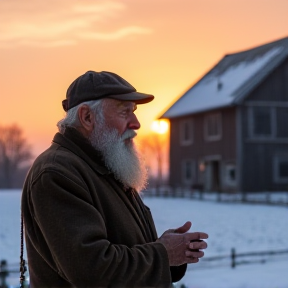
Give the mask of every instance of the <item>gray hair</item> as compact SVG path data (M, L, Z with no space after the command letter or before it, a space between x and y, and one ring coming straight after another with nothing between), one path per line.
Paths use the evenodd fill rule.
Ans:
M63 134L65 131L66 127L72 127L76 128L79 127L80 123L78 116L78 110L81 106L86 105L92 110L95 116L95 119L100 122L103 123L104 119L103 112L103 99L99 99L101 100L96 100L88 101L81 103L78 105L68 110L64 118L59 121L58 120L57 126L60 133Z

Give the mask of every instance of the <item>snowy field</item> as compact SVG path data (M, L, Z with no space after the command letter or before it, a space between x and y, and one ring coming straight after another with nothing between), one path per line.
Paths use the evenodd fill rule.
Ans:
M203 259L218 256L230 256L231 248L235 248L237 253L264 251L288 250L288 207L284 207L257 205L232 204L200 201L191 199L164 198L144 197L144 201L151 209L159 235L169 228L177 228L189 220L193 223L191 231L202 231L209 234L208 245L204 257L199 263L190 265L185 276L176 286L184 285L190 288L288 288L288 254L269 256L265 257L266 263L259 263L262 257L244 258L255 261L255 263L236 266L233 270L230 266L230 258L209 262ZM5 259L11 264L19 263L20 247L20 204L21 190L8 191L0 190L0 260ZM15 274L15 278L9 278L9 284L16 285L18 274Z

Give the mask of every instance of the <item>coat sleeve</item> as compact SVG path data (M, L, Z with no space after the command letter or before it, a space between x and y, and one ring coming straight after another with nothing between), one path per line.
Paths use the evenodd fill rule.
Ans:
M38 231L37 239L34 244L43 257L52 257L59 274L74 286L78 287L115 286L141 286L168 287L171 283L171 277L168 257L165 247L159 243L149 243L128 247L124 245L115 245L107 240L107 233L104 221L100 213L92 204L91 196L84 185L80 185L58 171L46 171L39 176L32 186L29 200Z
M184 265L176 266L170 266L170 269L172 282L177 282L181 280L185 274L187 269L187 264L182 264ZM148 214L146 216L149 220L150 225L152 229L154 240L154 241L158 238L156 228L153 221L152 216L150 209L150 208L143 204L145 207Z
M177 282L181 280L185 274L186 273L187 265L188 264L182 264L184 265L176 266L172 266L170 267L172 282Z

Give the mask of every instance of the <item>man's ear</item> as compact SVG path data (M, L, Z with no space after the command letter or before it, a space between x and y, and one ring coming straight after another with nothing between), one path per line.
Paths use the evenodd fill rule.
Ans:
M78 112L78 118L81 124L82 131L87 137L93 131L94 127L94 115L88 105L83 105L79 107Z

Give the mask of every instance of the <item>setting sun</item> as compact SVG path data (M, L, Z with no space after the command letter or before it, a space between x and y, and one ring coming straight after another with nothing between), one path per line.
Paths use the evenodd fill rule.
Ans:
M160 119L162 120L157 120L153 121L152 125L151 126L152 131L153 131L159 134L163 134L167 132L169 127L169 122L166 120Z

